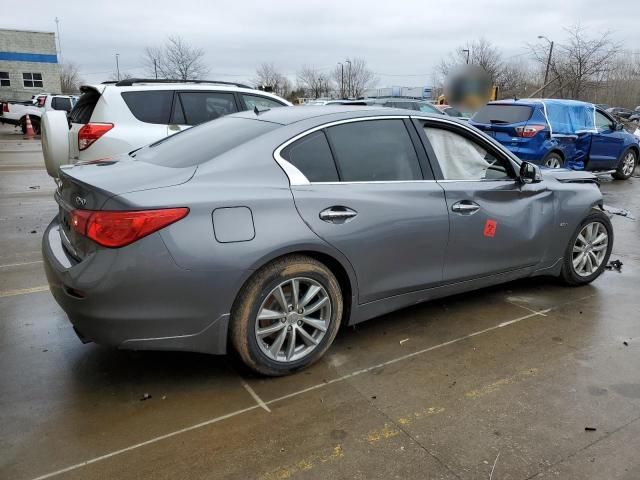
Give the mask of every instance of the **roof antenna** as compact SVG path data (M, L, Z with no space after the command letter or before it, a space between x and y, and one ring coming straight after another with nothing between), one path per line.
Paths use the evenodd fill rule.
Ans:
M265 108L259 109L257 105L255 105L253 111L256 116L260 115L259 114L270 110L270 108Z

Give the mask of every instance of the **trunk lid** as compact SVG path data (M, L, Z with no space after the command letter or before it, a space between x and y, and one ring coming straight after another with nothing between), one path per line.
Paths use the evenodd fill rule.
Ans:
M167 187L185 183L193 177L197 167L175 168L159 166L130 159L127 154L126 158L106 159L85 164L80 163L73 166L62 166L60 178L55 197L59 207L58 219L61 226L60 232L63 245L78 262L98 248L92 241L77 233L71 226L73 210L101 210L107 201L114 196L137 191ZM123 206L123 209L140 209L140 207ZM147 205L148 208L160 207L163 205Z

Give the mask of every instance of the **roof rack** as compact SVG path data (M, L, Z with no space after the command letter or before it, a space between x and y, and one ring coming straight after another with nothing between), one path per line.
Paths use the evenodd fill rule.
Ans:
M134 78L130 78L114 82L103 82L103 84L113 84L120 87L130 86L141 83L155 83L159 84L180 83L207 84L229 85L238 87L251 89L252 87L246 85L233 82L210 80L190 80L168 79L154 79Z

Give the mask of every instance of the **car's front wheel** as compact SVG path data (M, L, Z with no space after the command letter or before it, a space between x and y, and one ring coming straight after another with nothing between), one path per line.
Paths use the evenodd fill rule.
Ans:
M231 315L230 336L233 346L245 364L257 373L273 376L285 375L308 366L320 358L332 343L338 330L342 315L343 303L340 287L336 278L326 266L312 258L301 255L292 255L274 261L257 271L242 289L234 304Z
M571 238L566 250L561 275L562 280L566 283L572 285L580 285L589 283L596 279L603 271L609 259L613 243L613 228L607 215L600 211L594 209L580 224Z
M629 148L623 155L615 172L612 174L613 178L620 180L625 180L631 177L637 165L638 160L638 156L635 150Z

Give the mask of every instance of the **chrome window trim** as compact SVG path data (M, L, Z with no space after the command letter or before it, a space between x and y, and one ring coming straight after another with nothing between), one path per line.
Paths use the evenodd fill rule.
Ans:
M310 182L306 176L295 166L282 157L281 153L287 146L304 137L317 131L337 125L370 120L405 119L413 119L431 121L438 123L444 123L459 127L473 135L485 143L488 139L480 132L475 131L467 125L457 121L434 116L412 115L391 115L359 117L333 121L313 127L298 134L286 141L276 148L273 154L274 159L289 178L290 186L331 185L374 184L415 183L425 183L474 182L517 181L513 178L505 179L486 179L464 180L434 180L430 179L414 180L363 181L335 182Z

